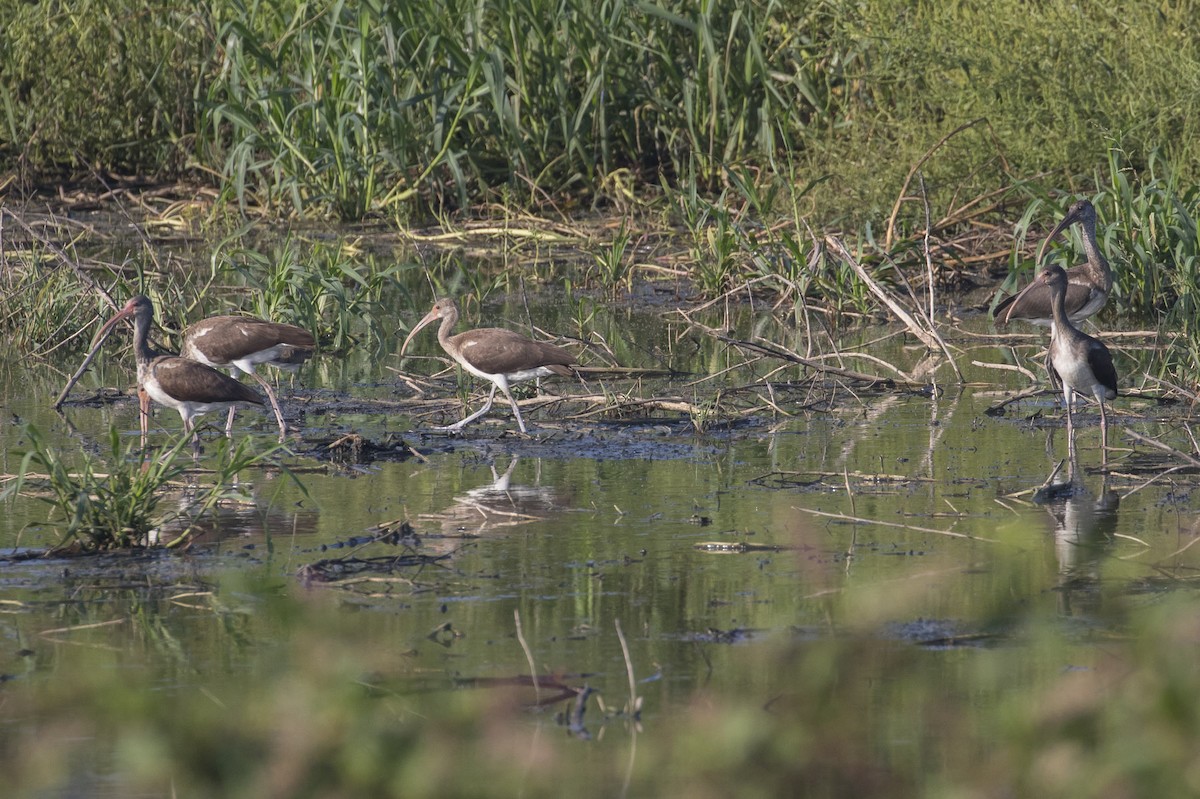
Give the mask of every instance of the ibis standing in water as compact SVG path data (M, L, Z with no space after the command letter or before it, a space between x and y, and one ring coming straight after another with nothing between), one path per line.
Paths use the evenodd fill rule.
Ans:
M1099 248L1096 237L1096 212L1094 206L1085 198L1074 203L1039 248L1037 261L1040 265L1046 245L1073 224L1081 224L1086 261L1066 271L1066 286L1064 296L1064 307L1067 318L1077 323L1097 313L1106 303L1113 281L1111 268ZM1035 280L1023 291L1002 301L995 307L994 316L1003 325L1016 318L1038 325L1054 327L1052 294L1047 284Z
M279 428L281 442L286 435L287 427L274 392L268 382L254 371L257 365L265 364L293 371L312 355L315 347L315 339L309 331L294 325L276 323L253 317L231 316L217 316L205 319L190 326L184 332L180 356L220 369L228 369L236 379L239 372L250 375L262 386L274 412ZM236 407L230 406L226 426L227 435L231 433Z
M1104 344L1074 327L1067 308L1070 286L1068 273L1056 264L1044 268L1030 285L1015 300L1020 303L1026 293L1046 293L1050 298L1053 324L1048 359L1050 367L1062 383L1066 407L1069 448L1072 464L1074 463L1075 445L1072 411L1075 392L1094 396L1099 405L1102 430L1102 462L1106 463L1107 449L1107 428L1105 401L1115 399L1117 395L1117 377L1110 352Z
M148 397L161 405L177 410L182 419L185 431L192 434L194 445L198 447L198 438L195 432L194 417L210 411L230 407L239 402L262 405L263 401L257 392L235 379L207 365L187 358L157 353L149 346L148 339L154 313L153 305L147 296L137 295L130 299L124 307L100 329L95 347L99 345L118 322L131 316L134 321L134 346L142 413L142 431L144 436L147 429Z
M544 342L536 341L514 332L500 328L481 328L451 335L460 315L454 299L443 298L436 301L427 315L411 330L401 349L402 356L413 337L428 324L441 319L437 334L439 343L446 353L469 373L492 383L492 387L484 407L456 423L439 429L457 431L489 411L498 387L510 402L521 433L527 432L517 404L509 390L510 383L551 375L570 376L574 374L570 366L576 363L574 355L563 348Z

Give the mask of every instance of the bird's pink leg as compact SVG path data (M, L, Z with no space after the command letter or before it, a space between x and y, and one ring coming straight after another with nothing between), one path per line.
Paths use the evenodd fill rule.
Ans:
M275 411L275 419L280 425L280 441L287 437L288 431L287 423L283 421L283 412L280 408L280 404L275 397L275 391L271 389L271 384L256 372L248 372L252 378L256 379L258 383L266 393L266 398L270 399L271 409ZM234 405L229 405L229 418L226 422L226 436L233 439L233 418L235 411ZM236 371L233 376L236 377Z
M251 372L250 377L255 378L266 393L266 398L270 399L271 405L271 410L275 410L275 419L280 425L280 441L288 434L288 426L283 420L283 412L280 408L280 404L275 397L275 391L271 389L271 384L267 382L263 377L256 373Z
M458 431L471 422L487 413L492 406L497 386L493 384L488 399L483 407L467 417L451 425L435 428L450 431Z
M150 399L148 394L144 389L139 386L138 390L139 406L139 418L141 437L141 446L144 450L148 444L148 424Z
M183 420L184 434L190 433L192 437L193 460L198 461L201 450L199 440L198 433L195 428L194 419L181 413Z
M499 386L509 401L519 426L520 432L523 433L527 433L526 427L521 416L518 405L510 393L506 385L502 383Z
M1098 404L1099 402L1102 431L1102 454L1101 467L1103 471L1107 472L1107 425L1105 407L1103 397L1097 396Z
M1075 479L1075 473L1077 461L1077 451L1072 412L1073 396L1073 390L1063 382L1064 394L1067 416L1067 425L1069 468L1069 480L1073 483Z

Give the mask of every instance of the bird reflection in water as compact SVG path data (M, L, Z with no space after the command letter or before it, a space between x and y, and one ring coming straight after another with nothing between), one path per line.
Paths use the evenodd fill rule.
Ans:
M266 545L272 536L286 535L294 541L301 537L315 534L318 530L319 514L314 511L284 511L271 507L265 508L253 499L227 496L215 504L208 503L205 489L196 484L184 488L169 490L163 497L163 504L172 509L162 523L148 534L146 544L151 545L166 545L186 542L191 545L204 545L206 553L217 554L216 544L232 544L238 552L245 554L249 548ZM192 482L192 475L187 475L184 480Z
M520 456L514 456L502 474L497 472L495 465L491 465L492 483L468 490L456 497L448 508L436 514L423 514L419 518L437 523L445 536L479 535L493 530L518 526L541 520L561 511L562 507L558 493L553 487L540 485L540 459L535 460L535 474L533 485L513 484L513 477L520 460Z
M1081 599L1085 605L1095 605L1101 576L1099 563L1113 545L1121 496L1109 487L1107 472L1102 477L1099 493L1094 495L1076 476L1065 482L1044 484L1034 495L1034 501L1045 506L1054 523L1055 556L1058 565L1060 608L1065 615L1074 615L1074 602Z

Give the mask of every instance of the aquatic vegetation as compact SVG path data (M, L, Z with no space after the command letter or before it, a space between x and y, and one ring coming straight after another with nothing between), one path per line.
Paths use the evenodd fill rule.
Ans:
M1200 717L1191 699L1200 688L1194 657L1195 613L1187 588L1148 602L1106 591L1104 602L1123 607L1129 633L1085 644L1062 632L1072 618L1036 613L1004 593L1024 586L1012 549L990 550L990 569L1004 573L990 592L991 618L974 624L928 619L903 624L876 620L871 608L897 610L913 601L893 585L862 589L853 622L837 634L818 637L803 629L779 630L767 641L755 630L711 629L680 646L707 677L675 688L655 675L651 655L678 662L671 636L655 631L624 642L610 624L588 632L608 668L581 677L524 667L523 647L536 665L553 650L525 613L525 636L506 615L506 669L501 678L460 672L469 661L458 613L410 649L386 638L398 633L391 613L353 613L311 591L280 590L277 577L247 575L204 586L146 584L114 613L114 592L95 588L69 604L78 646L46 646L70 635L59 621L44 639L34 639L26 670L11 660L4 689L7 709L20 720L36 712L40 730L75 730L76 736L23 735L15 723L0 731L0 787L11 797L33 796L62 788L76 769L106 766L106 785L127 794L158 793L166 787L193 796L252 797L266 792L399 796L490 795L561 796L564 783L581 796L786 796L801 782L810 796L935 797L955 794L1188 796ZM444 647L454 647L456 674L430 668ZM235 664L237 680L224 668L197 670L211 659ZM188 620L205 631L198 641L187 634ZM13 608L29 619L36 608ZM536 700L568 694L545 706ZM398 561L411 553L389 548ZM253 613L240 609L254 596Z
M606 243L591 252L595 264L598 281L610 295L615 295L620 291L629 291L634 277L633 257L629 250L632 237L628 227L628 220L622 219L619 227Z
M218 443L212 482L206 486L186 485L181 480L195 464L187 453L192 437L187 433L179 435L172 444L145 450L133 441L123 446L118 428L110 427L103 457L96 457L85 450L70 456L47 444L41 432L33 425L24 425L21 432L28 444L16 474L0 498L10 498L27 489L51 507L50 525L63 531L56 548L65 549L75 546L89 552L149 545L152 533L177 520L198 517L222 500L235 495L235 476L244 469L266 462L279 448L256 452L249 438L244 438L232 449L223 437ZM161 511L162 502L169 497L180 499L169 511ZM168 546L187 540L187 526L174 539Z
M266 250L235 239L228 248L217 249L211 257L212 283L236 282L246 287L238 293L236 308L269 320L293 324L314 332L324 350L343 351L355 345L373 348L394 333L383 323L384 301L406 296L404 276L416 266L402 261L386 262L376 254L358 249L350 239L327 243L289 235ZM199 316L228 312L224 307ZM230 301L227 293L217 293L222 302Z

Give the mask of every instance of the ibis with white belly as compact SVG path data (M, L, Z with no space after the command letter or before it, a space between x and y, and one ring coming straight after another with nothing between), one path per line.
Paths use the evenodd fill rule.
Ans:
M295 370L312 355L315 348L315 339L309 331L294 325L272 322L254 317L232 316L218 316L205 319L190 326L183 333L182 356L218 369L228 369L236 379L239 372L247 374L257 381L266 394L278 423L281 442L286 435L287 427L275 394L268 382L254 370L256 366L264 364L288 370ZM227 434L231 431L236 407L230 406L226 426Z
M198 444L194 422L196 416L211 411L231 407L240 402L262 405L264 401L257 392L231 377L205 364L186 358L156 352L149 346L148 339L154 316L153 304L146 296L138 295L130 299L122 309L100 329L97 341L102 341L116 324L131 316L134 321L134 347L142 412L142 431L146 433L148 405L147 397L164 406L178 410L186 432L192 433L194 444Z
M518 405L508 389L512 383L551 375L570 376L575 373L570 367L576 363L575 355L563 348L546 342L537 341L509 330L500 328L481 328L451 335L459 319L459 311L453 299L443 298L436 301L431 309L410 332L401 349L402 356L413 337L428 324L440 319L437 338L444 351L468 373L493 383L485 406L456 423L438 429L456 431L488 412L492 406L497 387L510 402L521 433L527 433Z
M1045 247L1072 224L1081 224L1086 261L1065 271L1066 281L1064 296L1064 308L1067 318L1077 323L1095 314L1104 307L1113 284L1113 273L1099 247L1096 236L1096 210L1090 201L1082 199L1072 204L1065 216L1052 231L1039 248L1037 264L1041 263ZM994 318L1005 325L1016 318L1037 325L1054 327L1052 292L1046 283L1035 280L1021 292L1000 302L994 310Z
M1075 447L1072 408L1076 392L1094 397L1099 405L1102 430L1102 461L1107 459L1107 424L1104 401L1116 399L1117 393L1117 376L1110 351L1101 341L1086 334L1074 327L1066 307L1069 289L1069 279L1066 271L1054 264L1044 268L1018 299L1026 292L1046 292L1050 295L1053 323L1048 362L1062 384L1066 406L1069 445L1073 460Z

